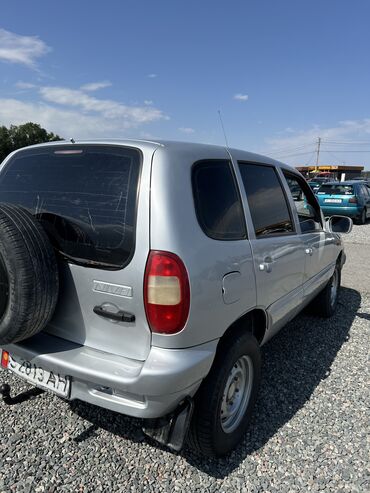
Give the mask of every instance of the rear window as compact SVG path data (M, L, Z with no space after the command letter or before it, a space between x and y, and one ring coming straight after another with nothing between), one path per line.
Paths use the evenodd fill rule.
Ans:
M22 206L38 218L43 224L54 247L66 257L75 262L116 269L124 267L133 255L135 243L136 204L141 162L141 155L139 150L117 146L69 146L44 147L22 151L14 156L7 164L0 174L0 201Z
M319 189L317 193L319 194L338 195L350 195L354 194L353 186L349 185L342 185L338 183L339 184L323 185L319 188Z

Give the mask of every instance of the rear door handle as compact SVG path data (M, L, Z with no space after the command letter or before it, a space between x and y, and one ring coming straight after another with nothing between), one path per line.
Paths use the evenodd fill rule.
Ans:
M104 318L105 318L120 322L126 322L131 323L135 321L135 315L132 314L124 311L112 312L105 310L100 306L95 306L93 310L95 314L96 314Z
M272 265L273 261L271 257L266 257L263 261L263 262L259 264L259 270L262 271L269 273L272 271Z

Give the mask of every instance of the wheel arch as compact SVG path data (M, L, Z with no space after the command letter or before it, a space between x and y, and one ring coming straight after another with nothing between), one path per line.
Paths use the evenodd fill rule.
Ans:
M237 333L245 331L250 332L254 336L260 345L263 340L267 329L268 319L266 312L261 308L255 308L250 311L244 314L231 324L227 329L219 341L219 345L223 343L231 337L232 337Z

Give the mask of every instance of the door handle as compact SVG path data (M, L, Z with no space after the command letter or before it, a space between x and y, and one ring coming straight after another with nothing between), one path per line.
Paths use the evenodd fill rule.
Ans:
M135 315L132 314L124 311L112 312L105 310L100 306L95 306L93 310L95 314L96 314L104 318L105 318L120 322L126 322L131 323L135 321Z
M305 251L306 254L312 256L313 252L313 249L311 248L306 248Z
M272 265L273 261L271 257L266 257L263 262L259 264L259 270L262 271L269 273L272 271Z

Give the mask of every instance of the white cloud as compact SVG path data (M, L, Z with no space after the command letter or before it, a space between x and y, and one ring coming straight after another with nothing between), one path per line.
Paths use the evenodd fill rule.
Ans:
M164 119L170 119L160 110L152 106L129 106L117 101L93 97L80 90L75 90L63 87L41 87L35 86L38 90L37 94L42 97L40 101L26 102L16 99L0 99L0 122L4 125L16 124L17 125L30 121L37 123L49 130L54 132L66 138L73 137L78 139L85 138L114 137L122 137L131 129L138 129L141 125ZM19 82L18 86L32 89L31 84Z
M289 127L284 131L290 135L283 137L279 137L267 139L267 143L272 151L274 149L299 147L303 145L314 144L319 136L324 140L341 141L348 139L360 140L365 137L369 138L370 132L370 117L369 119L340 121L336 126L327 128L314 125L309 129L294 132L294 130Z
M142 106L129 106L113 100L98 99L87 94L80 90L75 90L62 87L41 87L39 91L43 99L49 102L64 106L77 107L87 113L91 112L100 114L104 119L118 119L124 121L131 126L135 126L139 124L147 123L162 119L169 119L164 115L162 111L154 107Z
M35 103L24 102L14 99L0 99L0 120L2 124L8 126L12 124L19 125L31 121L39 124L48 130L56 133L65 138L73 137L76 138L84 138L117 135L118 131L117 126L113 123L107 122L98 117L82 115L76 111L69 111L62 109L58 109L39 102Z
M320 162L346 162L347 164L370 163L370 146L357 145L356 142L370 142L370 118L366 118L361 120L351 120L339 121L335 126L329 127L324 127L317 124L308 129L304 130L296 131L289 127L282 132L278 132L278 137L266 139L267 146L261 151L264 153L285 161L294 165L298 162L304 163L313 161L317 147L318 136L323 140L320 151Z
M109 81L102 81L100 82L94 82L85 84L80 87L81 90L90 92L97 91L97 90L112 86L112 83Z
M144 104L146 105L150 105L149 106L153 104L153 101L151 100L144 100Z
M15 85L17 88L22 89L33 89L37 87L35 84L25 82L21 81L18 81Z
M183 133L190 134L194 133L196 131L193 128L189 127L180 127L178 130Z
M1 60L13 63L17 63L25 65L31 68L35 68L37 59L48 53L52 49L36 36L22 36L0 28L0 60Z
M157 74L153 73L150 74L149 73L147 77L150 78L156 78L159 76Z
M234 100L243 101L247 101L249 98L250 97L246 94L245 94L237 93L239 94L235 94L233 98Z

